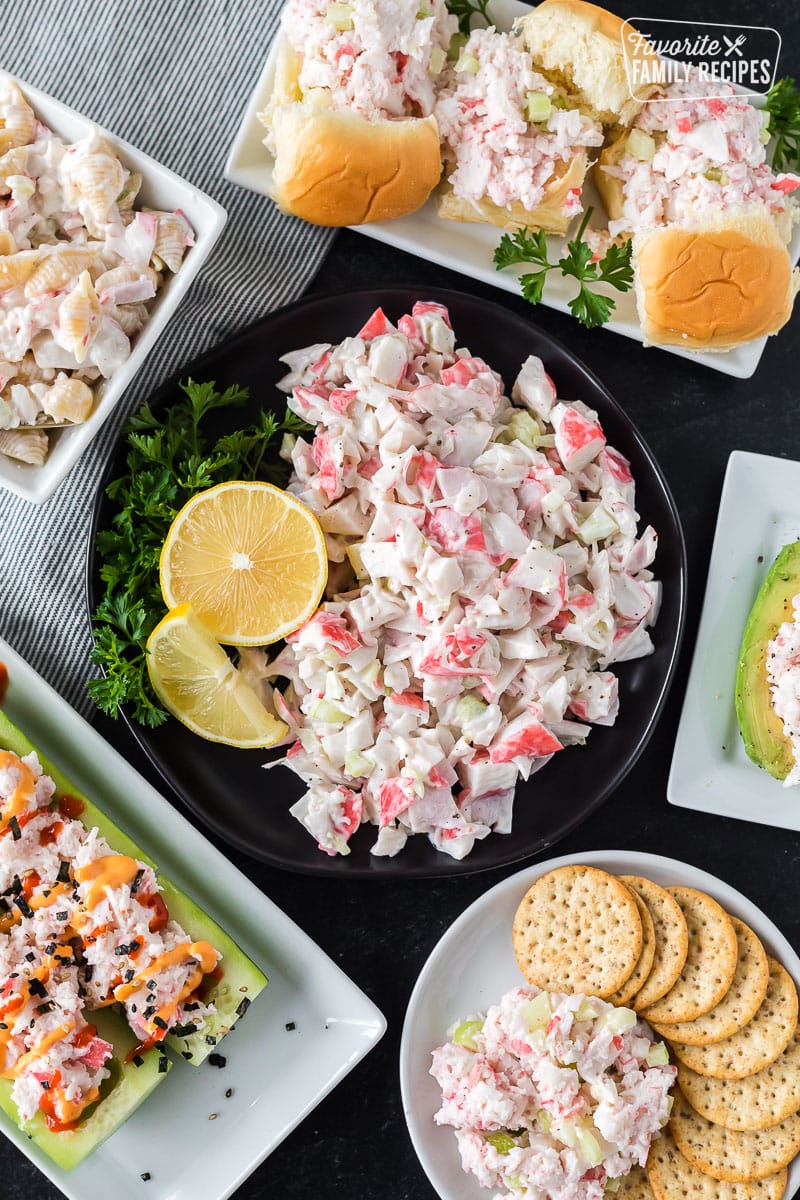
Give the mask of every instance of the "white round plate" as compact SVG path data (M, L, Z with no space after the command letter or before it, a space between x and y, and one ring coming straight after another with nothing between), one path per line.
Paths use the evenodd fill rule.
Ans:
M409 1002L401 1041L400 1076L404 1113L413 1145L429 1180L443 1200L486 1200L487 1191L462 1171L453 1129L435 1124L433 1118L440 1105L440 1089L429 1073L432 1049L445 1042L449 1026L468 1015L484 1011L510 989L523 982L512 948L512 921L519 902L536 879L555 867L583 863L615 873L643 875L662 885L688 885L707 892L730 913L740 918L756 932L768 952L780 960L800 987L800 959L778 928L745 896L711 874L674 859L629 851L597 851L546 860L505 880L474 902L443 935L423 967ZM800 1156L790 1166L786 1195L792 1197L800 1186Z

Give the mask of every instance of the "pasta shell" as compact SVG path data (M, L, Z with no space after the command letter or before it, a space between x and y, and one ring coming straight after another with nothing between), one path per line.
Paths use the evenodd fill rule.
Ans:
M29 279L42 257L42 252L38 249L0 255L0 292L24 285Z
M60 373L52 387L42 395L42 410L55 421L67 421L78 423L85 421L91 412L94 398L91 388L81 380Z
M78 283L66 296L60 306L58 314L57 337L58 344L72 353L79 364L85 361L90 343L99 319L101 308L88 271L84 271Z
M27 430L23 431L9 430L0 430L0 453L16 460L33 465L42 465L46 459L49 447L48 439L46 433L40 430Z
M106 306L104 310L110 318L118 324L128 338L134 337L145 325L150 315L145 304L127 304L123 306L112 305Z
M66 154L62 164L65 177L67 198L79 209L91 234L100 237L104 226L116 213L116 201L125 189L127 173L119 160L103 140L93 136L88 142L76 143Z
M16 243L12 234L8 231L0 230L0 256L10 255L15 253L17 249Z
M28 299L32 299L45 293L58 291L74 281L85 271L98 263L98 251L90 243L89 246L69 246L41 249L35 252L40 260L36 271L28 278L25 288L25 294Z
M7 181L11 177L18 175L23 175L27 173L28 159L30 147L26 146L19 146L10 149L0 157L0 193L7 193L11 190Z
M164 263L174 274L180 266L186 249L193 241L190 228L184 218L177 213L169 213L157 212L158 228L153 257L154 264L159 270Z
M52 381L54 373L39 366L31 352L27 352L19 362L14 365L14 381L26 384Z
M18 86L10 79L0 81L0 153L6 153L10 148L28 145L34 141L36 125L36 118L32 108L28 104Z

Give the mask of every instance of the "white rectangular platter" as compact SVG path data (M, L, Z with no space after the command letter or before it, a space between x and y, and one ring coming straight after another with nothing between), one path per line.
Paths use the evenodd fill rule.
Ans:
M745 752L735 715L734 693L739 650L744 627L761 582L781 547L800 538L800 462L734 450L729 459L722 492L703 609L668 782L668 800L676 806L800 831L800 788L788 788L751 762Z
M148 1173L146 1200L224 1200L373 1047L385 1032L384 1016L320 948L196 830L0 639L0 659L8 668L10 682L4 708L11 720L154 859L160 868L223 927L267 975L270 983L219 1047L226 1068L177 1062L168 1077L109 1140L70 1174L58 1168L0 1112L0 1128L70 1200L143 1200L142 1173Z
M359 226L356 231L419 257L518 295L517 275L512 271L495 271L492 257L502 232L491 226L444 221L437 216L433 199L420 210L403 218ZM256 115L265 108L274 86L274 42L261 76L249 102L224 170L227 179L241 186L266 195L271 191L273 161L262 142L266 131ZM749 378L755 372L768 339L761 338L723 353L692 352L676 346L658 348L737 378ZM643 343L632 291L624 295L607 288L606 293L616 300L616 310L604 328ZM557 272L549 273L542 303L559 311L569 313L568 302L575 293L574 282ZM491 11L498 29L509 30L516 18L530 11L520 0L492 0ZM589 175L584 191L584 205L594 207L592 225L603 226L603 206ZM790 250L793 266L800 260L800 225L795 230ZM560 256L563 239L550 236L551 260Z

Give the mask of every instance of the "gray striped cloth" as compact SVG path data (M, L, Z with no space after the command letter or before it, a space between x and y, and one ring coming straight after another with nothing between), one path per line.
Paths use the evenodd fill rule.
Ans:
M221 176L226 156L263 64L282 0L85 0L8 0L0 6L0 68L56 97L154 157L223 203L229 219L219 243L121 403L54 497L39 508L0 489L0 634L80 712L92 713L84 684L94 671L89 661L90 633L84 598L84 574L89 518L99 479L128 412L163 379L240 327L299 296L314 276L334 235L284 216L266 199L227 183Z

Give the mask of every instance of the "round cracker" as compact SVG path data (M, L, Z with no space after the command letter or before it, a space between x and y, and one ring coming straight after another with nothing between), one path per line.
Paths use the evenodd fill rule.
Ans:
M654 1194L650 1185L645 1169L636 1164L627 1176L620 1177L618 1189L613 1193L614 1200L654 1200Z
M694 1109L713 1123L735 1130L749 1130L766 1129L778 1124L800 1110L800 1025L795 1030L788 1046L776 1061L755 1074L740 1080L719 1080L700 1075L678 1062L678 1082L686 1098Z
M647 1162L648 1179L657 1200L781 1200L786 1187L787 1173L785 1169L764 1179L752 1182L722 1182L697 1170L679 1151L668 1128L652 1145Z
M641 953L643 937L641 920L637 906L629 890L615 877L599 869L583 865L569 865L550 871L535 882L519 904L513 924L514 951L522 973L528 981L550 992L581 993L606 998L622 987L633 971Z
M751 1021L731 1037L708 1046L692 1046L669 1040L673 1050L678 1059L698 1074L721 1079L737 1080L756 1073L776 1060L786 1048L798 1023L798 995L793 981L786 970L775 959L769 958L769 986L763 1003Z
M653 1027L659 1035L689 1046L710 1045L730 1037L744 1027L755 1015L766 996L769 980L769 966L766 952L756 934L743 922L732 915L731 919L736 933L738 954L736 972L730 988L718 1005L693 1021L674 1023L668 1026L653 1023Z
M667 1024L693 1020L709 1011L719 1003L728 991L735 974L737 959L737 939L731 919L720 905L705 893L693 888L678 886L667 889L679 905L686 921L689 934L689 945L687 957L678 980L663 998L641 1012L646 1020Z
M641 896L634 889L629 889L637 905L642 923L643 940L641 953L633 972L622 988L609 997L609 1001L618 1006L625 1006L641 987L650 973L655 955L655 930L653 920L649 910Z
M766 1130L752 1131L733 1131L711 1123L695 1111L677 1088L670 1123L670 1129L679 1150L689 1162L699 1170L718 1180L732 1182L751 1182L772 1175L786 1166L800 1150L800 1115L794 1114L783 1122Z
M678 904L667 891L644 877L624 875L620 879L646 903L653 921L656 941L654 959L650 974L632 1000L632 1006L637 1012L655 1002L668 992L677 980L686 959L688 948L688 933L685 920Z

